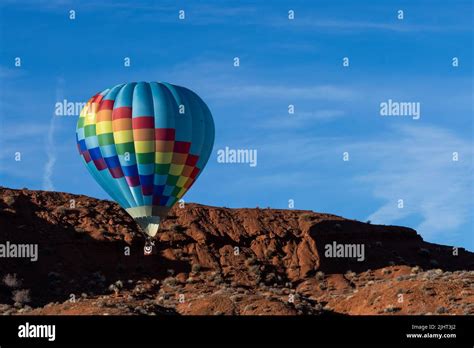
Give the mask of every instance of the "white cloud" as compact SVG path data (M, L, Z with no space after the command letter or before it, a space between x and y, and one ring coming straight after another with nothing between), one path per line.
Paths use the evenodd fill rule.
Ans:
M351 89L334 85L322 85L300 86L268 85L257 85L247 84L245 85L231 86L227 88L223 88L216 91L214 96L218 98L232 98L236 99L240 98L277 99L297 99L326 100L351 100L357 96L357 92Z
M56 152L54 139L56 126L56 117L54 112L51 117L49 126L46 146L47 160L44 167L43 178L43 189L45 190L54 191L54 185L52 179L54 168L56 161ZM64 79L60 76L57 81L56 96L56 100L63 100L63 87Z
M2 66L0 66L0 78L3 79L17 78L17 77L25 75L24 69L17 68L13 68Z
M56 155L54 147L55 120L55 117L53 116L50 121L50 125L48 130L47 145L46 143L47 160L44 167L43 178L43 190L54 191L54 185L52 179L53 172L54 170L54 166L56 162Z
M271 118L266 118L265 121L260 124L263 128L276 128L280 129L297 128L306 127L314 125L317 123L331 121L339 118L345 115L344 110L322 109L321 110L296 112L293 114L288 114Z
M163 24L178 23L178 11L184 10L186 17L184 23L191 25L228 24L233 22L235 25L254 24L258 24L256 17L258 13L257 8L250 6L226 6L210 4L206 4L202 2L192 3L188 3L179 5L172 1L153 1L149 2L127 1L85 1L79 2L72 0L2 0L6 6L17 6L21 5L22 9L32 11L59 12L74 10L81 12L95 12L106 11L107 16L115 16L115 18L126 19L131 23L150 21Z
M177 64L165 71L157 71L156 74L162 76L163 81L171 81L175 84L185 86L194 90L205 100L214 99L218 101L240 101L244 99L255 99L256 101L281 100L295 101L302 100L352 101L363 98L362 91L354 87L340 84L314 84L310 85L280 84L258 78L258 68L251 65L246 67L242 72L236 75L231 56L226 59L219 59L209 56L201 56Z
M381 30L397 32L434 32L457 31L470 31L473 29L469 26L451 25L439 25L417 24L410 24L403 21L395 21L395 19L391 22L360 21L352 20L327 19L303 17L289 23L288 19L282 20L274 20L273 25L294 27L302 29L314 29L327 31L328 30L343 32L357 33L365 31L376 30L380 31Z
M411 226L428 239L438 237L443 233L459 233L459 228L472 220L473 203L473 158L474 152L471 140L462 138L447 130L432 126L421 126L412 121L412 125L392 126L378 135L350 137L321 137L304 134L294 137L286 133L273 132L271 136L251 140L247 139L244 143L259 149L260 164L266 165L265 171L245 179L247 188L265 185L274 189L287 189L302 185L308 188L311 182L326 183L327 188L337 184L348 188L352 187L358 194L366 192L372 193L372 197L361 197L361 205L374 200L382 202L379 207L375 207L368 217L359 217L360 220L370 220L374 223L383 224L396 224L408 218L418 222L416 226ZM343 151L349 151L351 158L348 171L341 172L335 168L334 156L342 156ZM452 161L453 152L459 152L459 162ZM397 205L399 199L403 199L405 208L399 209Z
M2 134L1 140L7 143L14 143L16 139L21 142L28 137L35 137L44 134L48 127L43 124L34 123L30 123L26 122L27 123L2 124L0 125Z
M367 151L366 156L379 163L376 169L365 175L358 177L357 181L371 185L375 197L382 199L384 203L367 218L376 223L390 224L412 215L419 216L422 220L416 229L424 235L433 235L454 230L469 221L473 207L472 190L473 151L471 142L457 137L448 131L433 127L411 127L405 126L395 129L395 137L385 140L370 141L354 145L352 151ZM452 160L453 152L458 152L460 161L456 162ZM397 205L399 199L403 199L404 209L399 209Z

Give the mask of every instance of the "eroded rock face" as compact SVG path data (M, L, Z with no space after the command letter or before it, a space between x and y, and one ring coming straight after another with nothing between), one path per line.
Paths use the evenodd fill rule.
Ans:
M144 240L132 218L115 203L67 193L20 190L0 188L0 242L38 244L39 256L37 263L24 259L2 258L0 264L0 276L15 274L21 279L21 288L30 290L30 301L14 306L12 292L18 290L4 284L0 285L0 310L8 313L69 314L182 314L263 315L326 314L330 313L367 314L471 313L473 275L474 255L462 249L455 254L452 247L427 243L412 229L394 226L371 225L333 215L294 210L262 209L229 209L192 204L173 208L157 236L153 255L144 256L143 250ZM364 247L363 261L354 257L328 257L327 245L353 244ZM398 295L389 288L403 293L407 302L397 303ZM72 293L80 300L73 303L66 302ZM443 294L432 299L431 293ZM114 285L119 280L122 287ZM411 274L416 265L418 270Z

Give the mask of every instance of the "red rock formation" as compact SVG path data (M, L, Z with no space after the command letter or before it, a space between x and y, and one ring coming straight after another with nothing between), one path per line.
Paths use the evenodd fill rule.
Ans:
M39 257L37 263L24 259L2 258L0 264L0 277L16 274L22 285L16 288L5 284L0 285L0 311L12 314L221 314L228 315L265 314L396 314L447 313L472 314L474 298L472 291L474 255L461 248L455 257L452 247L427 243L413 230L405 227L372 225L332 215L307 211L268 209L231 209L188 204L184 208L174 207L159 232L153 254L146 257L143 252L144 241L132 219L116 203L67 193L20 190L0 188L0 243L38 243ZM359 244L364 246L364 262L353 258L330 258L325 256L325 246L334 242L341 244ZM30 300L15 304L11 294L20 288L30 290ZM75 294L76 302L67 301Z

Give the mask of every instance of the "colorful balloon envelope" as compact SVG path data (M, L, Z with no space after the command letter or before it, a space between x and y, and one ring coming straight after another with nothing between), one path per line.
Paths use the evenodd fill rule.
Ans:
M105 191L127 211L137 222L145 234L151 237L155 236L160 224L174 204L180 200L193 184L204 168L212 152L215 131L213 119L210 110L200 97L189 89L163 82L141 82L116 85L95 95L87 102L80 115L77 126L76 135L78 149L89 172Z

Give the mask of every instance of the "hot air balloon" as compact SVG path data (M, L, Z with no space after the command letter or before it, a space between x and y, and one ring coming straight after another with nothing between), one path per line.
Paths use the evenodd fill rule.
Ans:
M140 82L120 84L94 95L87 103L81 112L77 125L76 136L78 150L89 172L104 190L129 213L149 239L155 236L161 222L175 203L179 201L194 183L203 170L212 152L215 131L213 119L209 108L197 94L187 88L162 82Z

